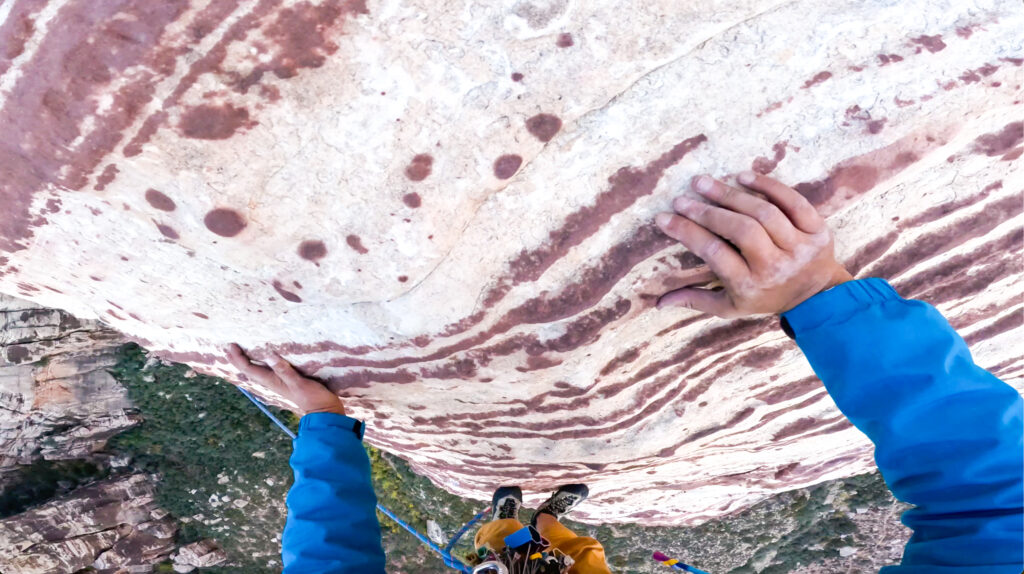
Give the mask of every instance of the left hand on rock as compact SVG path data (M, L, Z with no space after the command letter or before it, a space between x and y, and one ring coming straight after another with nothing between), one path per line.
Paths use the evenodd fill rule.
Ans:
M344 405L340 398L319 381L302 375L289 363L276 354L271 355L270 368L254 364L242 349L235 343L227 348L228 359L232 365L250 379L278 395L294 403L301 415L320 412L327 412L345 415Z

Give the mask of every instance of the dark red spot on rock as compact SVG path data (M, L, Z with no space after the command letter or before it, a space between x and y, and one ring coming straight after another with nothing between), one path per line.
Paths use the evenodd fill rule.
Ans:
M987 77L998 71L999 67L991 63L987 63L982 66L975 71L983 76Z
M967 70L958 78L966 84L981 82L981 77L976 71L972 70Z
M302 302L302 299L296 294L290 291L286 290L280 282L275 280L273 284L274 289L281 295L281 297L288 301L296 303Z
M805 83L802 87L802 89L808 89L814 86L822 83L831 78L834 75L830 72L826 71L823 71L818 73Z
M225 208L217 208L207 213L204 219L204 223L211 232L224 237L233 237L237 235L245 228L247 224L244 218L237 212L231 209Z
M179 239L179 235L176 230L168 225L157 222L154 222L156 226L160 233L169 239L174 240Z
M899 107L906 107L914 104L916 102L913 100L903 100L897 96L898 97L894 97L894 103Z
M912 42L921 46L932 53L936 53L946 48L946 45L943 41L941 35L935 35L931 36L923 35L916 38L911 39Z
M1024 138L1024 122L1013 122L1004 127L1001 131L982 135L977 138L974 142L972 150L975 153L983 154L990 157L1001 155L1020 144Z
M421 181L427 178L432 173L433 157L429 154L417 154L412 160L405 170L406 177L413 181Z
M317 240L307 240L300 243L298 250L298 255L304 259L315 262L327 255L327 249L323 241Z
M1024 151L1024 147L1019 147L1013 150L1012 150L1001 157L1001 161L1012 161L1017 159L1021 156Z
M878 54L877 56L881 67L889 64L903 61L903 57L896 54Z
M757 115L757 117L761 117L761 116L779 109L783 106L783 101L776 101L767 106L764 110Z
M115 164L108 164L97 178L97 182L94 188L97 191L103 191L115 178L119 171L119 170Z
M421 206L422 202L421 197L416 193L409 193L403 196L403 202L409 207L413 208L417 208Z
M973 33L973 30L971 26L961 26L956 28L956 34L960 37L966 39L970 38Z
M557 38L556 45L561 48L566 48L570 47L574 45L574 41L573 37L571 33L561 33Z
M197 312L193 312L193 315L202 319L209 319L209 317L205 314Z
M174 211L176 208L176 203L169 197L160 191L150 188L145 193L145 198L150 205L156 209L168 212Z
M183 114L179 123L179 128L186 137L198 139L213 140L227 139L234 135L239 128L246 127L252 127L256 123L250 121L248 110L228 104L218 105L206 104L187 109Z
M403 276L398 276L398 281L403 283L408 281L408 276L402 275Z
M520 82L524 77L523 73L515 72L511 74L511 79L515 82Z
M365 254L368 253L368 249L364 247L359 236L351 234L346 237L346 241L349 246L354 250L361 254Z
M293 280L292 283L294 287L298 289L302 289L303 288L300 282Z
M1003 57L999 60L1005 61L1014 65L1015 66L1020 67L1024 62L1024 58L1007 57Z
M872 134L877 134L881 132L887 120L884 118L880 118L882 119L872 120L867 123L867 131Z
M783 141L773 145L774 156L770 159L766 157L762 156L755 159L752 165L752 170L758 173L767 174L773 171L781 160L785 157L787 142Z
M493 171L496 178L504 180L511 178L521 167L523 159L520 155L510 154L503 155L496 159L493 165Z
M541 142L549 142L560 130L562 126L562 122L560 118L554 115L545 113L540 113L526 120L526 129Z

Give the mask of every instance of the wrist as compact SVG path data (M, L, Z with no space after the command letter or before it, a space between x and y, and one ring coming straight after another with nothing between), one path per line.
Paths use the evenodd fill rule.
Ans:
M841 265L837 264L836 268L832 275L829 282L820 292L825 291L843 283L855 280L854 277Z
M841 265L837 263L825 282L809 288L806 292L802 293L793 299L780 310L776 313L781 315L795 308L807 300L836 286L854 280L853 276Z

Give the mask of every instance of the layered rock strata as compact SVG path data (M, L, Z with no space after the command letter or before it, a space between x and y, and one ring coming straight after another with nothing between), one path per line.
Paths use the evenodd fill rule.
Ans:
M105 322L168 358L234 378L219 349L235 340L259 357L276 350L347 398L352 413L369 421L368 441L400 455L447 490L484 499L497 484L520 482L534 503L556 483L587 481L594 496L580 512L583 519L688 525L740 510L773 493L870 470L872 445L845 422L794 346L767 316L726 322L682 310L655 311L657 294L706 276L700 261L659 234L650 221L699 172L724 177L751 168L792 183L830 218L841 257L856 275L888 277L903 294L934 302L967 338L979 363L1021 389L1021 187L1021 12L1018 2L717 0L703 3L531 0L501 3L370 0L105 2L13 0L0 14L0 119L6 130L0 149L0 291Z

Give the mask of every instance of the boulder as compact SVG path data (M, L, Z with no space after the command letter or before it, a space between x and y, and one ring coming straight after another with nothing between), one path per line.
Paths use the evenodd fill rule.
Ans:
M226 554L219 547L216 543L211 540L206 539L186 545L178 550L173 560L175 568L182 567L211 567L222 563L227 560Z
M838 255L856 275L888 277L902 294L934 302L966 337L979 363L1021 389L1020 235L1021 139L1019 4L1008 0L809 1L713 0L709 2L517 0L513 2L329 0L277 3L85 2L46 3L16 0L0 16L0 121L6 128L0 151L0 291L104 323L161 355L207 374L238 378L223 358L223 346L236 341L258 358L277 351L344 397L352 414L368 421L367 442L401 456L448 491L484 499L500 484L519 483L533 505L559 482L588 482L593 499L578 511L582 519L653 524L693 524L742 509L774 493L870 470L872 445L845 421L773 316L723 321L681 309L655 310L659 293L710 278L699 260L658 233L651 221L699 173L726 177L750 168L792 183L824 212L836 234ZM248 387L272 403L282 399L250 383ZM6 358L20 365L28 350Z

